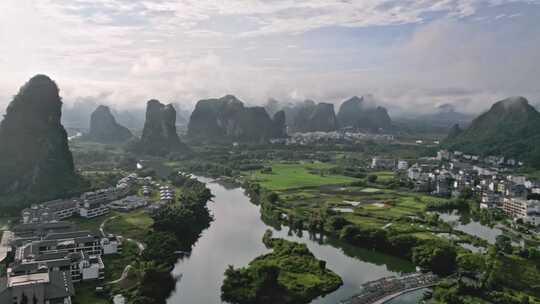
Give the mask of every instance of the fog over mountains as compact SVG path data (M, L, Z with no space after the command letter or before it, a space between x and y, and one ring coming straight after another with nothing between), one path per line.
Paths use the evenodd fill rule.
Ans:
M290 99L283 101L272 98L263 103L246 100L244 104L247 108L262 104L268 115L271 119L279 110L284 110L286 124L289 128L289 132L299 131L303 132L312 131L330 131L346 127L368 131L391 131L394 121L408 125L421 123L440 131L447 130L455 123L466 127L477 113L470 114L461 112L453 104L445 103L433 108L424 108L420 110L410 109L406 112L369 94L365 96L345 98L341 102L331 103L311 99L299 100ZM72 103L63 104L62 123L70 130L88 131L91 113L101 104L97 98L81 98ZM137 102L131 107L109 107L118 123L132 130L141 130L144 124L146 111L143 103ZM185 103L173 102L176 112L176 123L179 128L186 128L195 107L188 107ZM316 125L318 120L327 120L323 125Z

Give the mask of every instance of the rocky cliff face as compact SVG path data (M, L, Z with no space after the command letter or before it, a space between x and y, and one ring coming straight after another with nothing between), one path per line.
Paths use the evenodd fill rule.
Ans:
M187 146L180 141L176 131L176 111L172 105L165 105L156 100L151 100L147 102L146 118L142 135L140 141L138 142L136 150L141 153L145 154L162 156L172 152L183 152L187 150Z
M281 111L276 113L272 120L263 107L245 107L242 101L238 100L235 96L228 95L218 99L212 99L202 100L198 102L191 116L188 126L188 136L193 139L199 141L233 141L256 142L263 142L272 138L285 137L285 114Z
M385 107L375 107L367 105L364 101L364 97L357 97L355 96L345 101L344 101L340 107L337 117L341 127L346 128L346 127L355 129L373 131L390 130L392 127L392 122Z
M14 195L31 200L35 198L44 200L58 196L71 191L80 181L79 177L75 174L72 155L68 147L67 134L60 121L62 104L57 85L48 77L43 75L37 75L30 79L20 90L8 106L4 119L0 125L0 195Z
M290 132L314 132L318 131L327 132L338 130L338 124L335 113L333 104L321 103L316 104L314 101L307 100L301 104L297 105L297 109L290 109L291 115L295 115L290 126Z
M93 140L98 142L111 143L125 142L133 137L132 133L125 127L117 123L115 118L112 114L108 106L99 105L96 109L92 114L90 120L90 126L89 133L87 137L89 140Z

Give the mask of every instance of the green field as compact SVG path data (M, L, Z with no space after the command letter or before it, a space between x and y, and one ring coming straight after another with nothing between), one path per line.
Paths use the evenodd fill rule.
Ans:
M377 181L381 182L382 181L388 181L394 178L394 172L390 171L380 171L376 172L369 173L377 176Z
M340 175L334 175L325 173L333 166L321 163L297 163L295 164L272 164L272 173L263 173L259 171L252 173L250 178L256 180L265 188L271 190L285 190L297 188L311 187L315 187L323 185L346 184L358 180L354 178Z
M134 212L121 214L120 213L106 223L105 230L107 233L111 233L121 235L124 237L133 239L142 240L147 233L151 228L153 221L149 214L144 211L138 211Z
M447 199L413 192L406 190L394 190L387 187L385 182L394 178L394 172L384 171L370 173L378 176L376 183L369 183L368 187L360 185L356 186L350 185L354 181L361 181L363 180L340 175L333 175L328 173L333 165L321 163L276 163L272 164L272 171L267 173L263 171L252 172L246 176L250 180L258 182L264 189L272 191L279 195L279 203L274 207L280 214L292 214L296 218L309 219L313 213L323 213L329 209L340 214L351 223L364 228L382 228L391 230L397 233L410 234L422 239L433 239L438 237L439 228L430 226L421 221L415 223L412 219L424 218L427 202L445 200Z
M74 223L82 230L87 230L95 233L99 233L99 227L104 220L111 216L114 216L114 212L106 215L94 218L88 219L80 217L74 217L67 220Z

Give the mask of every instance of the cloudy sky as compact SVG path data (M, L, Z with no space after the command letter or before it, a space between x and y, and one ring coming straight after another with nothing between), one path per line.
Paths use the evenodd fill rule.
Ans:
M230 93L251 104L262 104L270 97L285 100L310 98L318 101L338 102L352 95L372 94L393 111L429 111L439 104L450 103L465 111L482 111L495 101L507 96L522 95L535 104L540 102L540 0L260 0L0 0L0 105L2 109L24 82L36 73L44 73L55 79L68 106L79 99L92 99L121 108L143 107L149 98L192 105L200 98L217 97Z

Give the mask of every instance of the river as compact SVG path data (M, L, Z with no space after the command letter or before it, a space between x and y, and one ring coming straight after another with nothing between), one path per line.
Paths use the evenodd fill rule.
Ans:
M266 225L260 218L259 207L251 203L248 197L244 193L242 189L204 178L200 178L211 190L215 197L213 202L209 203L209 208L215 219L194 246L191 256L178 261L173 271L175 275L183 274L181 279L177 281L176 287L166 303L173 304L183 303L190 304L205 304L222 303L220 299L220 290L224 277L223 275L228 265L239 267L245 266L256 257L269 251L262 244L262 237L266 229L272 229L275 236L305 243L317 258L327 261L327 266L342 277L344 285L336 291L322 298L316 299L311 303L330 303L334 304L359 292L361 284L386 276L414 271L414 266L407 261L383 254L348 246L336 240L313 240L306 232L301 236L289 235L285 229L278 231Z

